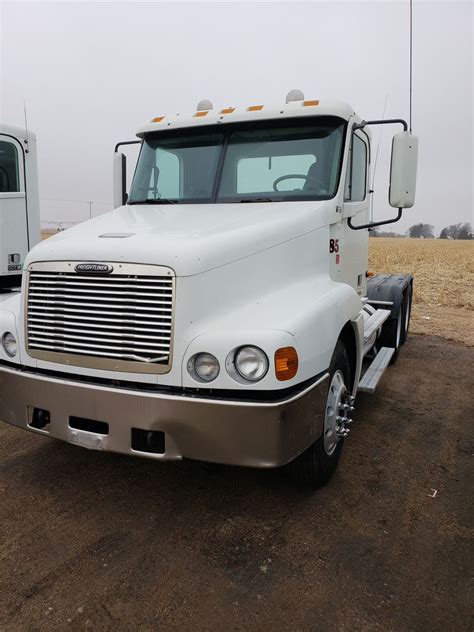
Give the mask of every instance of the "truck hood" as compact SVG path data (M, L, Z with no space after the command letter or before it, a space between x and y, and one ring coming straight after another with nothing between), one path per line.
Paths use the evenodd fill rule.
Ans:
M25 265L38 261L105 261L164 265L173 268L177 276L189 276L211 270L296 238L329 223L329 202L296 202L193 205L126 205L60 233L44 241L31 250Z

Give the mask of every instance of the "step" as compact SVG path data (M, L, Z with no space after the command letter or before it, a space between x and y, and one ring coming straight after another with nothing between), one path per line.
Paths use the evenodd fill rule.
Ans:
M377 354L375 358L365 372L359 383L358 391L370 393L374 392L388 365L395 351L395 348L382 347Z
M391 310L382 309L378 309L365 321L364 330L364 336L366 342L378 328L389 318L391 314Z

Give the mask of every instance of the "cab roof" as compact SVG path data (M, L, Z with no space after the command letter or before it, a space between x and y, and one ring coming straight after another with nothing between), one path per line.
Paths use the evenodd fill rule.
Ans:
M0 122L0 134L11 136L20 141L30 140L32 141L36 140L35 134L28 129L28 134L25 128L18 127L4 124Z
M137 136L141 138L147 133L172 129L251 121L266 120L312 116L335 116L346 120L355 115L353 108L347 103L335 100L302 99L298 100L287 101L281 104L276 103L268 104L258 103L241 108L227 107L213 110L211 102L206 101L199 103L196 111L190 114L158 115L149 122L138 129Z

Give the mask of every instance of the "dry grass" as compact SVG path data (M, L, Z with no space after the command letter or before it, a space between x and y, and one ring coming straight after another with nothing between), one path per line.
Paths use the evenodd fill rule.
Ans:
M413 332L438 335L474 346L474 241L435 240L380 238L371 238L369 248L369 269L375 272L411 273L414 277L414 302L411 327Z
M59 231L56 229L42 229L41 234L42 241L56 234Z

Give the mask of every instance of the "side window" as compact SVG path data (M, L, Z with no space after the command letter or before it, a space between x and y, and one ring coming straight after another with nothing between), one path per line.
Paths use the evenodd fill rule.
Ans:
M16 147L10 142L0 140L0 192L20 192L20 187L19 168L18 153Z
M348 175L346 181L345 201L363 201L366 196L367 168L367 147L365 142L356 135L353 135L352 148L352 153L351 160L353 165L349 164Z

